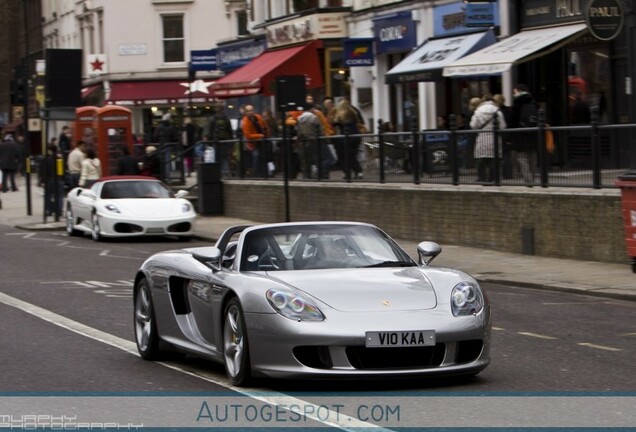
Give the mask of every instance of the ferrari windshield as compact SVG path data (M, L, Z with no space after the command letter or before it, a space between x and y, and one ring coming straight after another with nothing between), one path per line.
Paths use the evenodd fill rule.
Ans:
M101 199L108 199L155 198L172 198L174 193L165 185L159 181L145 180L127 180L125 181L112 181L104 183L101 190Z
M319 269L377 267L396 267L413 266L417 264L394 241L381 231L374 227L363 225L331 224L302 225L296 225L265 228L249 232L245 237L240 269L248 271L265 271Z

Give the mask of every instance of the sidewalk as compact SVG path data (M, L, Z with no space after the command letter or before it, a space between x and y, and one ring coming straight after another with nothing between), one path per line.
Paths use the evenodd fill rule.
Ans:
M636 301L636 274L632 273L627 254L624 264L619 264L571 260L514 254L470 247L442 244L442 253L433 261L434 265L452 267L465 271L480 281L501 283L511 285L581 293ZM2 208L0 212L0 223L27 230L64 230L64 218L57 222L50 218L44 223L42 213L43 202L42 189L34 185L34 179L32 175L32 215L27 215L27 198L25 178L20 177L18 181L19 192L0 193ZM254 222L222 216L198 216L196 224L197 237L213 241L217 239L226 227L237 224L248 224ZM417 243L426 239L396 239L406 251L415 257Z

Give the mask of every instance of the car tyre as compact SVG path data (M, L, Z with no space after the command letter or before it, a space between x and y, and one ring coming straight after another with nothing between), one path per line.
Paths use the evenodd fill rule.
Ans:
M74 228L74 222L75 222L73 213L72 209L70 205L67 206L66 215L66 231L69 236L78 236L82 233L80 231Z
M226 374L232 384L238 386L243 386L247 385L251 378L251 368L249 354L249 346L244 316L241 305L237 298L232 298L227 304L225 308L223 328L223 337L224 359Z
M134 317L135 339L138 351L141 357L146 360L156 360L160 358L162 353L159 346L159 339L156 324L153 302L147 280L144 278L139 283L135 291L134 302Z
M101 237L100 231L101 227L100 226L99 217L96 212L94 212L91 217L91 235L93 240L98 242L102 240L102 235Z

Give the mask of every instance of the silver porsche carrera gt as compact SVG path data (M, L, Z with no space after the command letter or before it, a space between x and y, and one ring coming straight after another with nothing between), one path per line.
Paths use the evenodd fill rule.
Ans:
M246 385L251 377L298 378L360 378L439 375L475 375L489 365L491 310L486 294L473 277L461 271L429 265L441 251L440 246L432 241L418 244L418 262L414 261L394 240L374 225L354 222L301 222L249 226L235 226L226 230L213 247L202 247L162 252L148 258L137 273L134 285L134 327L137 346L142 358L149 360L158 359L170 351L185 352L223 363L229 380L235 385Z

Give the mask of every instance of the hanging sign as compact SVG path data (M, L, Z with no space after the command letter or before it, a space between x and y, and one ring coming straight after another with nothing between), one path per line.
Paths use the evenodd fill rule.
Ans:
M617 37L622 30L625 18L625 14L620 0L590 0L587 6L586 13L586 20L587 26L591 34L599 40L608 41Z

